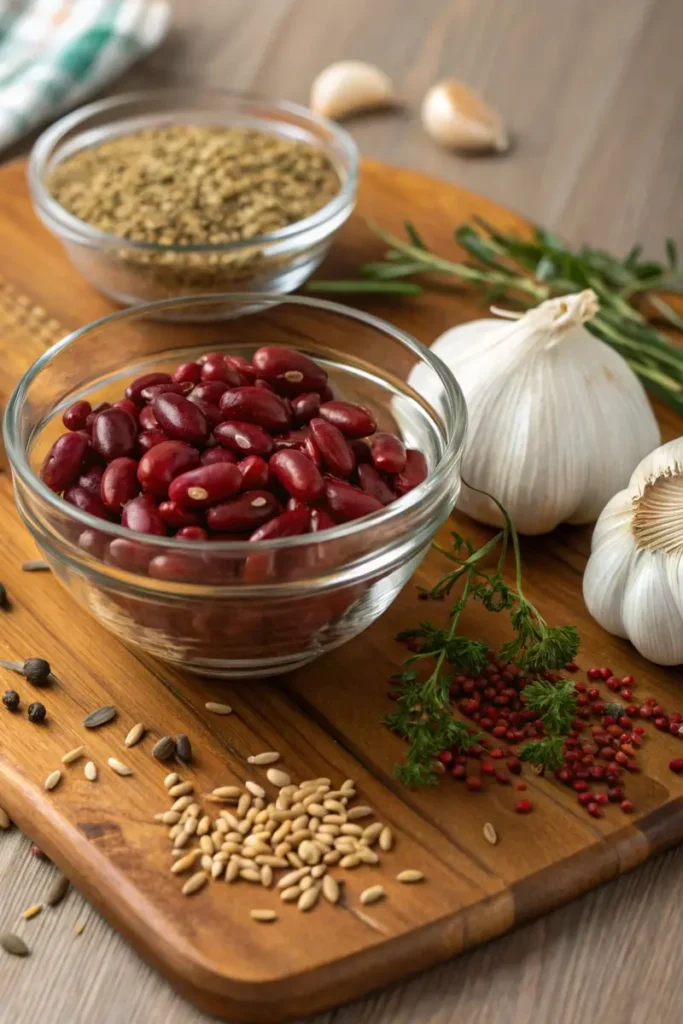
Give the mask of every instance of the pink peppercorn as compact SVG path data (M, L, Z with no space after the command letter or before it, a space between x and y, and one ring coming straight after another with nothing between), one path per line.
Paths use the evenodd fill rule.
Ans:
M634 805L631 800L625 799L620 804L620 808L624 814L631 814L635 810Z
M528 787L526 783L522 781L521 781L516 784L516 787L515 787L517 791L526 791Z
M466 778L466 785L469 790L474 791L481 791L483 787L482 782L480 778L475 776L470 776Z
M527 799L523 799L518 802L515 806L516 813L522 814L526 814L531 812L533 808L533 804L531 800Z

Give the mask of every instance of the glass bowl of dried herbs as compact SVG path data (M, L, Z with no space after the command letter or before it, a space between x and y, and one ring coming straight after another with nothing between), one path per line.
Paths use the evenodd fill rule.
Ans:
M73 598L120 639L159 658L206 675L245 678L288 672L347 642L373 623L391 604L429 549L432 537L453 508L460 489L460 463L466 428L465 402L451 371L413 338L379 318L334 303L295 296L263 295L256 309L251 293L170 300L116 312L71 334L45 353L23 376L6 407L5 438L19 513L55 574ZM407 448L423 452L428 475L408 491L396 487L397 499L360 513L330 504L331 514L311 532L263 537L251 525L213 518L250 494L253 509L276 501L280 511L291 506L277 474L282 450L253 459L269 472L261 484L245 478L234 498L195 514L190 521L206 528L192 531L172 516L169 476L151 483L141 471L152 453L157 470L172 448L205 465L226 442L220 422L193 447L159 438L161 430L145 423L126 459L110 449L103 457L101 424L130 419L131 403L146 401L140 379L192 378L192 368L213 379L221 358L245 371L264 342L307 356L328 374L322 391L365 407L380 432L398 433ZM128 500L118 519L99 504L113 508L105 485L114 463L132 464L144 494ZM62 496L45 474L46 458L65 437L67 442L81 446L84 459L69 468L70 493ZM330 451L321 462L326 481L357 499L364 498L358 441L345 480L331 476ZM129 507L140 506L146 493L168 526L132 523ZM430 379L429 403L411 388L407 380L417 365ZM308 443L303 427L277 439L286 449ZM219 324L209 323L211 307L230 308L232 315ZM204 396L198 406L209 415L211 383L197 384ZM173 484L185 470L177 464L168 469ZM153 409L139 406L138 430ZM82 429L72 418L79 408L87 414ZM292 372L285 380L295 389L301 372ZM310 498L319 512L329 497ZM226 382L221 396L236 397ZM243 392L269 393L239 386Z
M301 285L320 264L335 233L354 209L359 153L347 131L301 106L237 93L194 90L166 90L124 95L89 104L59 120L42 134L32 150L27 173L35 210L45 225L60 239L74 266L99 290L125 306L175 297L236 291L289 293ZM214 305L209 314L220 319L221 309Z

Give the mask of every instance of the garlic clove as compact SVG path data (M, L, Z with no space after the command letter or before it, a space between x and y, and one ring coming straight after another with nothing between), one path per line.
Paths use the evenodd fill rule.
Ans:
M310 106L314 112L332 119L338 119L362 111L391 105L396 98L391 80L388 75L375 65L355 60L335 62L323 70L313 82L310 95Z
M509 148L509 139L501 117L475 92L459 81L452 79L436 84L428 91L423 100L421 113L423 126L428 134L442 146L465 152L504 151Z
M623 603L623 620L626 633L634 646L645 658L662 665L677 665L683 662L683 630L681 626L681 616L675 596L667 578L666 565L667 556L662 553L644 550L639 553L631 567Z
M632 510L632 496L629 488L614 496L604 509L596 526L592 540L592 555L584 572L583 583L584 600L590 614L605 629L613 635L627 637L627 632L623 619L622 608L631 566L636 555L636 543L630 529Z

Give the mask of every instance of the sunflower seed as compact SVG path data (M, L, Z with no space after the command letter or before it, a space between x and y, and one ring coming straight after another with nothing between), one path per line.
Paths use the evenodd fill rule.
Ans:
M362 863L374 865L380 863L380 858L374 851L367 847L359 848L357 852Z
M188 781L184 781L175 785L168 790L169 796L175 798L190 794L194 792L194 786L192 782Z
M266 751L256 755L252 755L247 758L247 763L255 765L264 765L271 764L279 760L280 754L275 751Z
M331 875L328 874L323 877L322 884L322 892L324 897L331 903L337 903L340 896L340 889L339 884L335 878Z
M352 854L348 854L341 859L339 863L341 868L348 869L352 869L358 867L361 862L360 858L357 854L353 853Z
M188 853L184 853L182 857L176 861L171 867L171 872L175 874L179 874L191 869L193 867L199 853L199 851L195 849Z
M208 876L205 871L201 870L192 875L187 881L182 888L182 894L187 896L193 894L203 887L208 880Z
M199 820L197 828L197 835L201 837L206 836L210 832L211 828L211 820L209 816L205 815Z
M360 903L366 905L377 902L385 897L385 889L380 885L375 885L364 890L360 895Z
M98 728L116 718L117 711L114 706L103 706L88 714L82 723L85 728L91 729Z
M172 826L177 824L180 820L180 814L172 809L162 813L160 817L160 820L163 824Z
M301 894L301 889L299 885L292 885L281 891L280 896L281 900L285 902L291 902L298 899Z
M360 805L350 809L346 812L348 820L354 820L369 816L374 813L371 807Z
M491 845L495 845L498 840L498 835L495 829L492 824L487 822L483 828L483 833L485 838Z
M214 858L212 863L211 870L211 877L214 881L218 879L223 873L225 871L226 865L225 861L221 860L217 860Z
M131 747L137 744L143 737L146 731L145 725L141 722L139 722L132 727L128 733L124 741L124 745L127 747Z
M232 857L228 864L226 869L225 878L226 882L230 883L238 879L240 871L240 865L238 860Z
M302 893L297 902L297 906L299 910L305 912L310 910L315 906L318 901L321 887L318 885L314 885Z
M247 780L245 783L245 787L253 796L261 798L265 797L265 790L259 785L255 782L251 780Z
M176 799L169 810L176 812L183 812L190 809L194 801L192 797L187 794Z
M0 807L0 829L7 829L11 826L11 821L8 814L4 809Z
M284 771L274 768L269 768L266 774L268 781L273 785L279 788L290 784L291 780L289 775Z
M362 834L364 839L370 844L374 843L382 832L384 827L380 822L377 822L365 827Z
M219 787L213 790L211 795L220 799L224 799L228 800L237 799L241 796L242 792L241 788L236 786L222 786L224 787Z
M181 762L188 763L192 761L192 750L190 740L186 734L180 734L176 736L175 744L176 748L176 755Z
M0 946L8 953L12 955L23 957L30 955L30 951L28 947L22 939L12 933L7 932L0 934Z
M61 771L55 770L47 777L44 784L44 788L49 791L54 789L59 783L62 777Z
M270 865L265 864L260 867L261 884L268 889L272 886L273 880L273 871Z
M239 873L239 876L246 881L257 883L261 883L261 877L260 872L253 868L242 868Z
M341 859L342 855L340 851L336 850L332 850L323 856L323 863L329 865L333 865L338 863Z
M205 709L217 715L228 715L232 713L232 709L229 705L215 702L207 702L205 705Z
M97 780L97 768L93 761L88 761L84 767L84 774L87 780L93 782Z
M164 785L167 790L182 781L181 776L175 772L168 774L164 780Z
M276 921L278 917L277 913L275 911L268 909L252 909L250 912L250 916L253 920L264 923L268 923Z
M406 869L399 873L396 877L398 881L405 884L416 883L424 880L425 876L421 871L414 869Z
M63 755L61 760L63 764L70 764L78 759L83 756L85 748L82 745L69 751Z
M176 752L176 742L172 737L164 736L158 740L152 749L152 755L157 759L161 761L166 761L171 759Z
M43 904L34 904L22 911L22 919L29 920L36 916L41 912L43 908Z
M128 776L133 774L133 770L115 758L109 757L107 763L119 776Z
M201 835L199 842L199 846L202 852L202 853L213 856L214 850L213 843L209 835Z

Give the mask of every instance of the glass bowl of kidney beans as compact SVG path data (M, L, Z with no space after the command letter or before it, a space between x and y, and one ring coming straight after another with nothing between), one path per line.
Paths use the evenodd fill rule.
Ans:
M267 295L256 311L246 294L169 300L118 312L71 334L37 361L19 382L6 409L5 433L19 511L57 577L98 620L124 641L194 671L225 677L264 676L294 669L357 635L381 615L411 576L457 499L467 412L462 395L449 370L411 337L388 323L355 310L320 300ZM417 364L432 378L429 392L438 396L430 406L405 383ZM182 323L185 314L205 318L214 302L223 316L229 304L233 316L217 325ZM159 314L177 319L181 322L159 322Z

